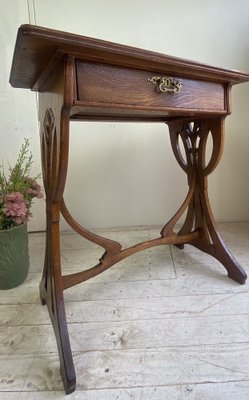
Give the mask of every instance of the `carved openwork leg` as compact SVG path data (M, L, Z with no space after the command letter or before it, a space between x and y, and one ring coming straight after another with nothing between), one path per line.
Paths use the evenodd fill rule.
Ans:
M43 172L46 195L47 222L46 251L44 269L40 289L42 304L47 304L51 319L53 324L58 346L61 366L61 371L66 393L74 392L76 380L66 321L63 296L63 290L94 277L103 272L128 256L152 247L167 244L173 244L180 247L188 243L213 256L223 264L231 278L240 283L244 283L246 279L246 274L230 253L223 242L217 230L210 206L207 191L207 176L214 170L221 156L223 144L223 120L219 118L201 119L195 121L183 120L169 122L170 135L173 151L180 166L187 173L189 190L183 204L162 230L160 237L137 244L128 248L122 249L121 244L112 240L97 235L89 231L79 224L72 216L66 206L63 198L68 158L69 116L61 112L59 126L51 109L47 109L41 131L41 140ZM59 230L60 212L74 230L82 236L105 249L103 255L96 265L84 271L62 276L61 271L60 248L60 235ZM210 133L213 139L213 149L210 161L206 164L205 157L207 140ZM187 214L181 229L177 232L174 231L177 222L187 209ZM179 144L180 137L183 143L186 159L182 156Z
M43 276L40 285L40 292L42 304L47 304L48 309L54 329L58 347L61 367L61 373L66 393L70 393L75 390L76 380L69 339L66 320L63 296L63 289L61 271L59 222L60 214L60 197L63 190L66 171L68 144L68 125L65 117L62 115L62 121L56 121L52 109L47 109L45 115L43 125L41 129L41 138L42 160L43 176L46 195L46 209L47 217L46 240L46 249ZM57 126L61 126L61 132Z
M207 176L214 170L218 163L222 153L223 148L224 118L208 118L206 119L172 121L168 123L172 147L175 156L182 169L186 172L190 189L189 194L185 202L176 215L162 230L162 236L173 230L175 224L184 210L188 207L186 219L177 235L186 235L194 230L198 230L200 234L198 238L190 243L197 248L211 255L221 262L226 269L230 278L241 284L245 283L247 276L245 272L234 258L224 243L217 229L209 202L207 187ZM206 148L208 136L211 134L213 142L212 154L209 162L206 164ZM180 137L183 143L186 158L182 155L179 143Z

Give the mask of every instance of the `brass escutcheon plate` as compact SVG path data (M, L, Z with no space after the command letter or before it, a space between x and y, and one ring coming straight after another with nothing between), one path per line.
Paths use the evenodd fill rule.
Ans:
M151 78L148 78L148 81L158 86L157 87L158 92L169 93L178 93L180 92L183 85L182 84L182 83L175 79L171 77L159 77L155 76Z

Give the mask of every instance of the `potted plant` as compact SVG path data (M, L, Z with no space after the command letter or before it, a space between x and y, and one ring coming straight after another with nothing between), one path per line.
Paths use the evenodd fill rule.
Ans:
M32 215L30 211L34 197L42 198L41 186L37 182L39 176L33 177L29 176L33 161L32 154L29 149L30 142L29 139L25 139L18 156L16 163L14 167L9 167L9 173L7 177L2 166L0 166L0 289L10 289L22 283L26 279L29 269L28 236L27 227L27 223Z

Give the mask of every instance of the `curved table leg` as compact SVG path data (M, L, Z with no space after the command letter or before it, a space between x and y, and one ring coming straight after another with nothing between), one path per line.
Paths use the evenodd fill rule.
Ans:
M46 210L47 216L45 261L42 279L40 285L40 293L42 305L47 304L48 309L53 326L57 342L60 360L60 365L61 373L66 393L68 394L75 391L76 379L69 338L64 304L60 254L60 233L59 229L60 215L60 199L64 184L66 172L66 168L61 165L61 149L63 149L63 163L67 162L68 142L68 126L65 116L61 116L62 121L60 135L58 125L56 123L53 111L50 108L46 110L43 126L41 130L41 138L42 160L43 176L46 195Z
M98 274L130 255L149 247L156 245L174 243L181 248L184 243L188 243L213 256L223 264L231 278L240 283L244 283L246 279L245 272L233 257L222 240L217 230L209 202L207 190L207 177L215 168L221 156L223 144L223 119L219 118L200 119L193 121L188 119L168 122L172 148L178 162L188 176L189 191L181 207L161 231L161 238L138 244L127 249L122 250L119 243L95 235L79 225L72 217L64 204L63 195L66 177L68 157L69 115L62 110L57 123L53 112L50 107L45 113L41 136L42 160L44 184L46 193L47 228L46 235L46 251L43 275L40 287L40 292L42 304L47 304L56 337L59 352L61 372L66 393L70 393L75 390L76 380L74 367L68 333L66 319L63 295L63 290ZM60 238L59 225L61 212L73 228L80 234L104 248L105 252L98 265L86 271L70 276L62 276L60 254ZM206 164L205 158L207 139L210 133L213 139L213 151L210 161ZM173 231L176 223L187 209L187 214L182 227L177 234ZM186 159L182 156L179 144L180 137L183 143Z
M168 122L170 133L171 143L174 154L179 164L187 175L189 187L191 187L195 173L197 180L194 190L194 193L190 200L185 220L178 234L183 235L190 233L194 229L199 229L202 236L190 244L203 251L211 255L221 262L227 271L229 277L241 284L245 283L247 276L245 272L228 249L218 232L209 201L208 192L207 176L215 169L220 159L223 148L224 124L224 118L211 118L191 120L187 119ZM209 162L206 163L206 146L209 133L212 135L213 143L212 154ZM180 137L184 145L185 157L181 153L179 142Z

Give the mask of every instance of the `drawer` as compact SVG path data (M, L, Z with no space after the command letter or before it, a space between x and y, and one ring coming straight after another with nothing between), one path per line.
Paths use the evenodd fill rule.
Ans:
M180 109L215 112L224 111L225 107L225 92L223 84L213 82L183 78L166 72L165 74L103 64L87 62L76 60L77 87L78 97L79 101L89 105L98 106L109 106L114 105L121 108L130 107L155 110L160 109ZM154 77L160 78L166 76L181 84L180 92L176 86L176 91L162 92L159 89L159 82L149 80Z

